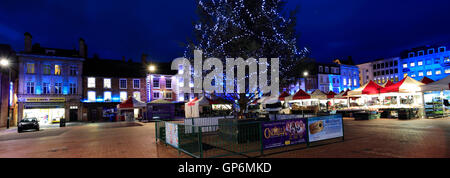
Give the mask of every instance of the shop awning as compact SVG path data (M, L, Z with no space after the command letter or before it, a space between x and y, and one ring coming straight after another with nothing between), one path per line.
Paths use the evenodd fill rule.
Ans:
M435 91L450 90L450 75L442 79L426 85L421 85L422 91Z
M348 92L348 95L351 96L356 96L364 94L369 94L367 95L375 94L379 94L381 89L383 88L383 87L377 84L373 81L369 81L369 82L361 87Z
M292 100L296 100L307 99L311 99L311 96L307 93L301 89L293 95Z
M414 93L418 91L421 91L421 86L424 85L424 84L408 76L407 75L404 79L396 83L395 84L381 89L381 93L392 93L396 92L401 93Z
M286 96L287 97L290 95L286 92L282 92L279 97L280 102L281 101L284 101Z
M419 81L425 84L429 84L435 81L425 76Z

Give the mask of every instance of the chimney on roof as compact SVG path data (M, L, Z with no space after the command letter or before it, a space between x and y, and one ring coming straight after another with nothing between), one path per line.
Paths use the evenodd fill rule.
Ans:
M79 56L82 56L80 57L86 58L87 48L85 42L83 38L80 38L79 41Z
M147 64L147 59L148 55L144 53L143 53L141 57L141 62L143 65Z
M26 32L24 35L25 48L24 49L25 52L28 53L32 52L32 37L30 33Z

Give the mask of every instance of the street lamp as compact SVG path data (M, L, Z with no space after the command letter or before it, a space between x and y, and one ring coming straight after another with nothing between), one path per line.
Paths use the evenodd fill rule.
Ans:
M307 77L308 76L308 72L306 70L303 74L304 77Z
M0 65L3 67L8 68L9 77L8 84L11 85L11 72L10 61L8 59L4 58L0 60ZM8 103L7 120L7 124L6 129L9 129L10 125L10 103L11 97L9 93L8 98Z
M148 68L150 72L154 72L156 69L154 65L150 65Z

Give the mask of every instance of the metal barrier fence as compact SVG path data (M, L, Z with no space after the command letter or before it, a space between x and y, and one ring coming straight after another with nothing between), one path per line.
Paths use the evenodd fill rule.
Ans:
M287 119L280 121L262 121L240 122L221 122L220 124L200 126L191 125L187 125L180 123L174 123L163 121L159 121L155 123L156 139L181 151L195 158L210 158L235 156L256 157L264 155L264 150L269 150L266 146L267 138L263 129L272 123L290 121ZM327 122L327 118L319 117L307 118L300 118L306 121L306 131L306 137L303 143L307 148L311 142L315 142L342 137L344 140L343 123L342 116L340 115L342 135L321 136L316 133L314 138L310 134L312 126L308 125L308 119L312 123L323 128ZM269 148L273 150L279 148L291 146L287 144L272 148ZM292 122L297 121L293 118ZM336 118L333 122L338 121ZM328 132L326 129L323 133ZM283 126L283 128L289 129Z
M231 119L235 117L233 116L225 116L221 117L212 117L194 118L185 118L184 121L184 125L193 126L210 126L219 125L219 120L222 119ZM213 127L203 127L202 130L202 132L210 132L217 131L217 128ZM185 128L185 132L188 133L192 132L193 129L191 129L187 128L186 130Z

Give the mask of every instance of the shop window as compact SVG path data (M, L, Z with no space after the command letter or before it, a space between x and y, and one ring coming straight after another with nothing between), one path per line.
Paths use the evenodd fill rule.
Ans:
M27 63L27 73L30 74L34 74L35 72L35 64L33 63Z
M51 73L51 66L49 65L43 65L43 74L48 75L52 74Z
M87 78L88 86L86 87L91 88L95 88L95 78L93 77L89 77Z
M135 89L139 89L140 87L140 79L134 79L133 82L133 88Z
M96 92L94 91L88 91L87 93L88 97L88 101L93 102L97 101L96 100Z
M109 78L104 78L104 88L111 88L111 79Z
M127 87L127 80L125 79L120 79L119 84L120 89L126 89Z
M120 101L122 102L126 100L127 98L127 92L125 91L121 91L120 94Z
M61 65L55 65L55 70L54 75L61 75Z
M105 91L104 94L104 101L107 102L111 102L112 99L111 95L111 91Z

